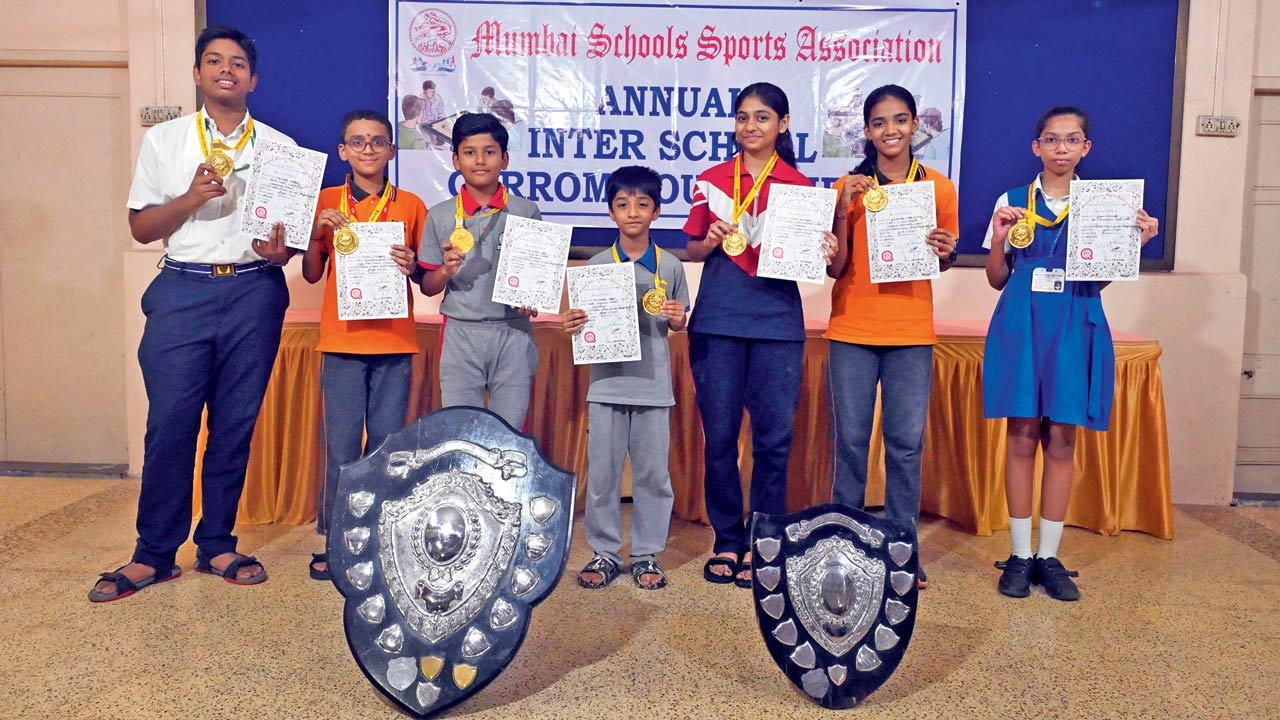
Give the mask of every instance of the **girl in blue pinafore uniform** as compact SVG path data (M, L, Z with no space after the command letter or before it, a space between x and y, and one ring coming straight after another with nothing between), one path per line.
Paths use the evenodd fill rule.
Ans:
M1099 292L1107 283L1065 280L1070 187L1078 162L1090 151L1088 116L1079 108L1060 106L1049 110L1039 119L1031 148L1045 167L1032 183L1011 189L998 200L984 246L1003 250L990 252L985 269L991 286L1002 291L988 330L983 365L983 405L986 418L1007 418L1006 497L1009 509L1012 551L1008 560L996 564L1003 571L997 588L1008 597L1028 597L1032 584L1039 584L1056 600L1078 600L1079 594L1073 576L1056 557L1073 481L1076 426L1103 432L1109 426L1114 384L1114 348ZM1044 452L1039 546L1033 559L1031 551L1033 465L1039 446ZM1009 240L1015 225L1029 222L1034 228L1031 244L1019 249ZM1158 232L1158 221L1140 210L1137 222L1143 244Z

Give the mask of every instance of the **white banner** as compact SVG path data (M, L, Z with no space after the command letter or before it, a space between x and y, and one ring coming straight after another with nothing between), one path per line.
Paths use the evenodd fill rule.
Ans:
M392 179L432 204L455 194L462 181L452 164L449 138L453 120L463 112L492 112L509 130L510 165L502 180L511 191L537 203L546 219L573 225L611 227L604 201L605 182L612 169L629 164L649 165L663 175L663 213L655 227L682 227L697 174L733 156L733 106L739 89L754 82L769 81L787 92L799 170L825 186L849 171L862 158L862 100L873 88L894 82L907 88L916 96L920 127L912 143L920 160L954 178L958 175L964 88L965 0L903 0L888 4L782 0L725 3L639 2L499 2L468 0L390 1L390 115L396 119L398 152Z

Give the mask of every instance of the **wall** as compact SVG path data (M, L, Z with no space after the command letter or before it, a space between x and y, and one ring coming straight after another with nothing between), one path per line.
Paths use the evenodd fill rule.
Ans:
M1114 285L1105 292L1109 316L1116 330L1158 338L1165 348L1164 367L1175 497L1177 502L1224 503L1230 498L1235 446L1246 283L1240 270L1248 131L1233 139L1195 137L1187 121L1183 136L1176 272L1145 275L1140 283ZM1258 0L1192 0L1186 62L1185 117L1216 113L1248 118L1252 96L1258 38L1280 33L1280 15L1273 0L1267 0L1260 14ZM127 40L111 47L128 48L132 109L153 101L179 105L189 112L194 101L190 78L191 44L196 28L194 8L182 3L155 3L127 0L125 18L112 17L95 3L81 1L87 15L73 27L127 28ZM996 298L978 269L955 269L937 283L938 320L986 323ZM131 355L142 332L137 299L154 273L155 251L133 249L125 253L126 348ZM131 470L140 470L145 400L134 361L127 364ZM37 33L76 46L72 32L31 29L28 23L16 22L0 31L0 47L12 46L12 34ZM1280 50L1260 46L1257 75L1280 81ZM298 282L296 262L291 271L294 308L318 307L318 290ZM811 318L824 319L828 309L825 292L807 291L806 312ZM263 83L259 92L271 93L271 83ZM142 132L135 127L134 152ZM432 310L432 303L421 303L423 312Z

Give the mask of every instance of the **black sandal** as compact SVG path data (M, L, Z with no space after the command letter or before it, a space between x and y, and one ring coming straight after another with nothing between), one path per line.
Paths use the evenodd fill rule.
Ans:
M198 551L195 569L198 572L222 577L226 582L236 585L256 585L265 582L268 578L265 569L256 557L239 555L230 562L225 569L220 571L213 567L210 559ZM238 573L241 568L257 566L257 572L246 578L238 578Z
M126 565L114 571L101 573L98 580L88 593L88 599L92 602L97 603L110 602L127 598L148 587L178 578L181 574L181 567L173 565L168 574L163 575L158 571L149 577L136 582L136 583L120 572ZM104 581L115 584L115 591L111 593L100 592L97 586Z
M646 590L658 590L666 587L668 583L665 574L656 561L651 559L631 563L630 571L634 583L639 589ZM659 581L652 585L646 585L641 580L641 576L646 574L651 574L659 576Z
M602 589L608 586L621 572L619 565L607 557L595 555L578 574L577 581L580 586L587 589ZM583 579L582 574L589 573L598 573L602 576L602 580L598 582L592 582Z
M312 559L309 564L309 575L311 579L319 581L331 581L331 576L328 567L327 553L312 553ZM325 563L326 568L322 570L317 568L318 563Z
M728 584L734 582L736 573L742 558L742 554L737 554L735 558L731 558L714 555L704 565L704 579L709 582L715 584ZM732 571L728 574L720 574L713 572L712 568L717 567L727 567Z
M739 563L733 577L733 582L736 587L745 588L752 588L752 562L748 561ZM744 571L748 573L746 580L737 576Z

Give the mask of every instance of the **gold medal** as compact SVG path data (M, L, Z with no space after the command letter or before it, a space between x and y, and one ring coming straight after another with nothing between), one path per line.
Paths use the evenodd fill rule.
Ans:
M471 251L475 246L475 239L473 234L465 228L459 227L453 231L449 237L449 243L460 253L465 254Z
M220 141L211 145L205 125L205 119L202 111L198 111L195 117L198 137L201 151L205 158L205 162L212 166L216 174L223 179L229 176L234 172L234 162L231 156L222 151L228 149L238 154L255 135L255 127L253 119L248 117L244 131L234 148L229 148Z
M664 290L655 287L647 291L642 298L642 306L646 313L653 316L657 316L661 314L663 305L666 300L666 295Z
M737 256L745 252L748 243L745 235L736 228L725 235L722 242L722 247L725 253L730 256Z
M1012 226L1008 232L1008 241L1011 246L1018 249L1024 249L1030 246L1034 239L1034 230L1032 224L1025 220L1020 220Z
M863 194L863 203L866 210L872 212L878 212L882 210L887 206L888 200L887 192L880 187L876 186L869 189Z
M214 170L219 177L225 178L232 174L234 167L232 159L220 149L214 149L206 158L206 162L213 167Z
M348 255L354 252L359 246L359 240L357 234L348 226L344 226L335 230L333 237L333 244L336 251L343 255Z

